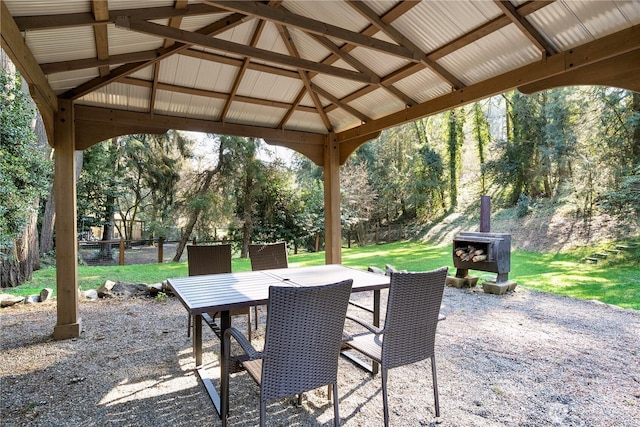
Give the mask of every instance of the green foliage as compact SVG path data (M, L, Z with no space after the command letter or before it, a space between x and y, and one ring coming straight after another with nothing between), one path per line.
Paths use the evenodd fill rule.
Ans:
M620 216L625 216L636 219L636 222L640 222L640 164L631 175L624 177L618 188L605 192L602 196L601 204L603 209Z
M168 301L168 296L166 293L162 292L158 292L154 298L154 301L159 303L163 303Z
M525 194L521 194L516 205L516 214L518 218L522 218L528 214L531 202L531 198Z
M464 122L464 109L453 109L444 114L448 116L447 139L448 155L450 208L453 209L457 206L458 196L458 182L461 169L461 152L464 139L464 134L463 130Z
M21 89L22 82L19 75L13 76L4 69L0 69L0 254L5 255L10 253L15 239L19 237L30 215L35 200L46 194L51 172L51 164L45 158L37 144L37 138L31 127L35 112L31 109L28 97Z

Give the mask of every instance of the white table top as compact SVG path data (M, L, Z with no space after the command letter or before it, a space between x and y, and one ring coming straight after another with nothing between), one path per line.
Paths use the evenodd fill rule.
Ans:
M191 314L197 314L222 311L243 307L266 304L268 300L268 291L270 286L312 286L333 283L348 279L353 279L352 292L384 289L389 287L389 277L337 264L328 265L219 274L182 277L168 279L169 283L174 292Z

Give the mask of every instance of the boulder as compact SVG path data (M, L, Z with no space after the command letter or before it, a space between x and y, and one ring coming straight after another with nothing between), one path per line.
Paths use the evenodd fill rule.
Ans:
M110 280L106 280L104 284L99 288L97 289L97 293L100 298L111 297L112 295L112 291L116 286L116 282Z
M25 299L24 303L27 304L33 304L38 303L40 298L39 294L31 294L33 295L28 295Z
M2 293L1 295L0 293L0 307L6 307L21 303L25 300L25 297L21 296L15 296L10 294L6 294Z
M97 300L99 296L98 291L91 289L84 292L84 298L91 300Z
M40 293L39 298L39 302L44 302L50 299L50 298L53 293L53 289L49 288L43 288Z

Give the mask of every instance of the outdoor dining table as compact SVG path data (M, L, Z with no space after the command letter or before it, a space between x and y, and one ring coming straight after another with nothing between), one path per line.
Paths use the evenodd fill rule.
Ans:
M221 396L228 400L228 390L221 389L219 394L202 363L202 319L209 313L220 313L219 328L216 332L220 338L231 325L230 309L268 304L269 286L312 286L333 283L348 279L353 279L352 292L373 291L373 309L368 309L373 315L373 324L379 327L380 309L380 291L389 287L390 280L388 276L373 273L336 264L328 265L218 274L171 278L168 282L174 293L194 319L193 344L193 352L195 360L195 368L219 415L221 415ZM221 338L219 355L220 377L222 379L222 367L228 362L222 359L224 354L223 341ZM367 365L351 358L362 367L376 373L378 368L377 364ZM368 308L355 304L361 308Z

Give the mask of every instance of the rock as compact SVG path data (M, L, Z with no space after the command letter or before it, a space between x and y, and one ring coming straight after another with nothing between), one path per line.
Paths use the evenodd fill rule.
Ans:
M44 302L50 299L50 298L53 293L53 289L49 288L45 288L41 290L39 297L39 302Z
M84 296L86 299L93 300L97 300L99 297L98 291L91 289L84 292Z
M26 304L33 304L38 303L40 298L39 294L33 294L27 296L24 302Z
M156 284L147 285L147 294L152 297L154 297L159 294L157 293L163 292L163 284L161 283L154 283Z
M111 297L111 293L114 288L115 286L116 288L116 282L110 280L106 280L104 284L99 288L98 287L97 293L100 298Z
M0 307L6 307L20 303L22 303L25 299L24 297L20 296L15 296L10 294L6 294L2 293L4 294L0 294Z

